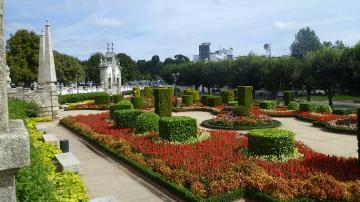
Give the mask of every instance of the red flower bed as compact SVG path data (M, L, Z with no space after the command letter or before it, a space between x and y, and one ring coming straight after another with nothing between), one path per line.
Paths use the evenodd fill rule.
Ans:
M152 134L148 136L134 136L131 129L118 129L113 127L111 122L106 120L108 113L103 114L70 117L64 118L62 122L85 133L115 149L120 153L134 159L140 164L151 168L177 184L188 187L191 191L201 196L216 195L247 186L259 191L264 191L282 199L287 199L306 196L321 199L351 200L357 197L360 192L360 170L357 166L357 159L331 156L315 152L301 143L296 143L297 150L303 154L303 159L293 160L281 163L248 158L238 151L247 147L247 137L236 135L235 131L212 130L210 139L197 144L182 144L178 145L161 142L157 144L150 139L158 134ZM329 185L321 189L324 183ZM321 192L317 191L320 186Z

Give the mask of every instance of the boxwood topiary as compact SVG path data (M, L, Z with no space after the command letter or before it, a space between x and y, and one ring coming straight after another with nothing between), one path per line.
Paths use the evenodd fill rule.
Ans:
M205 95L201 96L201 102L202 104L207 106L208 105L207 102L207 98L212 96L214 95Z
M307 102L303 102L299 104L299 111L302 112L312 112L316 111L317 105L315 103Z
M211 107L220 106L222 103L221 97L219 96L210 96L205 99L207 99L206 103L207 101L207 106Z
M292 155L295 150L295 134L291 131L280 129L256 129L248 132L248 152L255 155L273 155L277 156L286 155Z
M145 97L149 97L153 96L153 88L149 86L145 86L143 92L143 96Z
M245 116L245 117L250 115L250 109L248 107L244 106L235 106L234 108L233 106L232 113L236 116Z
M263 109L275 109L277 106L277 101L273 100L263 100L265 101L261 101L259 104L260 108Z
M234 93L233 91L229 89L224 89L226 90L221 91L220 96L221 94L222 101L224 104L228 104L230 102L228 101L233 101L234 99Z
M290 102L294 101L295 97L295 91L285 91L283 92L284 96L284 102L285 106L287 106L291 103Z
M242 106L247 106L245 107L251 108L253 101L253 86L239 86L237 87L238 93L238 104Z
M200 95L199 91L196 90L192 88L189 88L184 90L184 95L192 95L193 103L197 103L200 102Z
M197 137L197 126L196 119L189 117L181 116L178 116L174 117L165 117L160 119L159 122L159 134L161 138L172 142L176 141L179 142L183 142L193 137Z
M182 98L182 103L186 106L191 106L189 105L193 104L193 96L191 95L183 95Z
M135 109L142 109L144 106L144 101L143 97L132 97L131 99L131 103L132 103Z
M125 109L123 110L119 110L115 111L113 117L114 115L115 126L118 128L135 128L136 124L137 118L141 113L142 112L132 109Z
M288 109L293 110L299 110L299 103L295 102L290 102L288 105Z
M136 126L135 134L143 134L147 132L151 132L154 131L158 132L159 130L159 117L156 113L152 112L145 112L141 114L137 117Z
M141 96L140 92L141 94L140 87L133 87L133 97L139 97Z
M230 106L238 106L238 101L229 101L227 104Z
M171 91L168 90L170 89L164 88L156 88L154 89L155 105L155 113L159 115L161 117L170 117L172 112L172 102Z
M116 104L117 103L123 100L124 100L124 95L118 94L114 95L112 95L112 102Z
M123 100L116 104L114 104L109 107L110 111L110 118L113 119L114 117L114 112L118 110L130 109L134 109L134 107L132 103L127 100Z
M110 102L110 96L107 94L103 94L105 95L98 95L94 97L95 104L98 105L108 105Z
M332 110L330 106L331 105L325 104L317 104L316 106L316 110L314 111L319 112L331 112Z

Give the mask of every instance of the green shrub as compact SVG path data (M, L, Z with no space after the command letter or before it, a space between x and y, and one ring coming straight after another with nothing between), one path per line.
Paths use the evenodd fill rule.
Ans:
M338 115L348 115L356 112L355 111L355 110L351 108L336 108L335 110L334 108L332 113Z
M95 104L98 105L109 105L110 101L110 97L107 93L106 95L98 95L94 97Z
M182 98L182 102L185 106L189 106L193 104L193 96L191 95L183 95Z
M207 106L211 107L220 106L222 103L221 96L209 96L208 98L207 96L207 100L206 103L207 101Z
M133 105L135 109L142 109L144 106L144 101L143 97L131 97L131 102Z
M295 111L299 110L299 103L295 102L290 102L288 105L288 109L293 110L297 110Z
M222 102L225 104L227 104L230 102L228 101L233 101L234 99L234 92L231 90L229 89L228 89L221 91L221 93L220 94L222 98Z
M118 110L130 109L134 109L134 107L132 103L127 100L123 100L116 104L110 105L109 110L110 108L110 118L113 119L114 119L114 112Z
M171 91L170 91L166 88L155 88L154 90L155 104L154 102L155 108L155 113L159 115L161 117L170 117L172 112L172 102Z
M238 104L242 106L248 106L246 107L251 108L253 101L253 86L239 86L237 87L238 93L237 91L238 97Z
M238 101L229 101L227 104L230 106L238 106Z
M295 91L285 91L283 92L284 96L284 102L285 106L287 106L291 103L290 102L294 101L295 97Z
M147 132L151 132L154 131L158 132L159 130L159 117L156 113L150 112L145 112L141 114L137 117L136 126L135 134L143 134Z
M133 109L125 109L123 110L119 110L115 111L113 117L114 117L115 125L118 128L135 128L137 119L137 117L142 113L138 111Z
M196 90L192 88L187 88L189 89L184 90L184 95L191 95L193 100L193 103L196 103L200 102L200 95L199 91Z
M140 87L133 87L133 97L140 97L141 95Z
M112 102L116 104L117 103L123 100L124 100L124 95L118 94L114 95L112 95Z
M291 131L280 129L256 129L248 132L248 152L257 155L273 155L277 156L286 155L291 155L294 153L295 139L295 134Z
M161 138L172 142L183 142L191 138L197 137L197 126L196 119L189 117L181 116L178 116L174 117L165 117L160 119L159 122L159 134Z
M39 115L40 111L40 106L38 105L34 102L28 102L15 99L9 99L8 104L9 114L9 118L12 119L21 119L37 117Z
M245 117L250 115L250 109L248 107L244 106L237 106L233 107L232 111L235 116L243 116Z
M302 112L315 112L317 108L317 105L315 103L307 102L301 102L303 103L299 103L299 111Z
M171 99L172 98L174 97L175 90L173 86L168 86L166 87L169 91Z
M81 93L75 94L59 95L58 98L59 104L74 103L75 103L87 100L94 100L95 95L96 96L103 95L109 95L105 92L95 92L93 93Z
M214 95L204 95L202 96L201 97L201 103L204 105L208 106L207 99L208 97L212 97Z
M331 107L327 104L317 104L316 109L315 111L318 112L331 112L332 111Z
M153 88L149 86L145 86L143 92L143 96L146 97L152 97L153 95Z
M261 101L259 104L260 108L263 109L275 109L277 106L277 102L274 100L263 100L265 101Z

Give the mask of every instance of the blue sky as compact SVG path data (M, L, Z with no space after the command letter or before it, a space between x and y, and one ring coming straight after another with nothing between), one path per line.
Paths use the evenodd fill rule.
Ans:
M272 55L284 55L289 54L289 47L297 31L301 28L307 26L315 30L321 41L329 41L342 40L348 45L353 45L360 40L360 0L222 0L55 0L5 0L5 33L7 37L18 29L23 28L29 29L38 33L43 29L43 25L46 19L51 21L54 47L58 51L75 56L81 59L86 59L93 53L106 50L106 42L114 42L116 51L126 53L134 59L149 59L154 55L159 55L162 60L177 54L183 54L191 58L198 53L198 45L203 42L212 42L211 48L213 52L220 47L225 48L233 47L235 55L245 55L252 51L258 54L264 54L263 43L272 43Z

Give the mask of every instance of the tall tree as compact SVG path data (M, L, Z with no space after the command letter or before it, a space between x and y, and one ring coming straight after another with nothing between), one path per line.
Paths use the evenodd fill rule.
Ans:
M11 34L9 40L8 38L6 47L7 59L7 63L10 68L10 75L12 82L18 85L21 84L28 86L37 79L38 65L39 42L40 38L34 32L22 29L16 32L15 34Z
M308 26L304 28L300 29L296 35L295 34L295 39L292 43L290 47L292 57L293 56L303 58L307 52L311 51L315 51L321 48L322 45L319 39L314 30L311 30Z
M102 55L103 57L102 53L93 53L89 58L89 59L82 62L83 65L85 70L86 82L93 82L96 84L100 84L100 71L99 66Z
M63 83L75 82L79 82L84 81L85 76L85 72L83 67L78 59L74 57L54 51L54 57L56 69L57 78L58 82Z
M133 80L137 79L139 76L139 72L137 66L135 62L131 57L124 53L121 53L117 54L117 56L118 61L119 61L122 68L122 82L124 83Z

